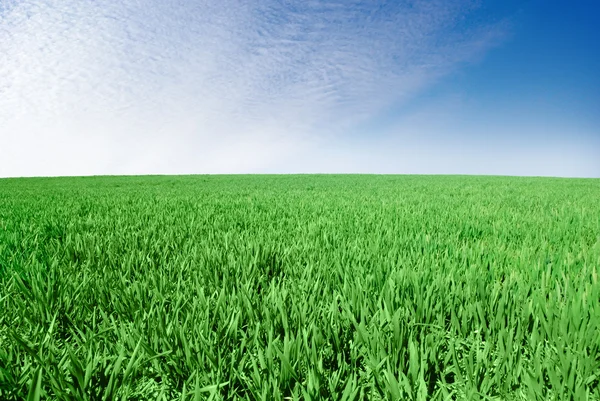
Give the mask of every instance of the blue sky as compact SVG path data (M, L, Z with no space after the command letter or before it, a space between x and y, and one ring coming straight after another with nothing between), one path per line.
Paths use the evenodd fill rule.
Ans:
M486 174L582 177L600 177L600 30L593 25L600 14L600 3L592 1L518 1L432 0L428 1L152 0L0 0L0 176L94 175L99 174L282 173L314 173Z

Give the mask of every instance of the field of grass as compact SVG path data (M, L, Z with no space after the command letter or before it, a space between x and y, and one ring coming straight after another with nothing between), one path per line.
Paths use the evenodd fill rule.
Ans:
M0 180L0 399L117 400L236 400L600 400L600 180L533 178L436 176L229 176L107 177Z

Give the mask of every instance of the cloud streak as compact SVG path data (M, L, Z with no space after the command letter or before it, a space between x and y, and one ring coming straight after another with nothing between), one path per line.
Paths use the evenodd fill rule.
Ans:
M503 25L469 21L478 11L472 1L331 1L151 0L146 1L78 0L3 0L0 7L0 122L2 141L0 152L0 175L74 175L97 174L261 172L304 154L297 171L305 169L312 153L326 142L344 141L345 133L357 124L369 120L391 104L407 100L463 64L482 55L501 40L506 30Z

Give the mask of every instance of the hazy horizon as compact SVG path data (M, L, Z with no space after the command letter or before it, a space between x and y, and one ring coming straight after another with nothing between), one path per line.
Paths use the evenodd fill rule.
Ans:
M0 177L120 175L251 174L375 174L480 175L600 178L600 33L594 25L600 6L586 0L575 4L535 1L424 0L391 2L387 1L191 0L140 1L88 0L0 0Z

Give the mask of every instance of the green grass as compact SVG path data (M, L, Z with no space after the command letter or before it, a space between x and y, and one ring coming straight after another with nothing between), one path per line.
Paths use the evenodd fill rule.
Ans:
M0 399L118 400L285 400L600 400L600 180L582 179L434 176L233 176L107 177L0 180Z

